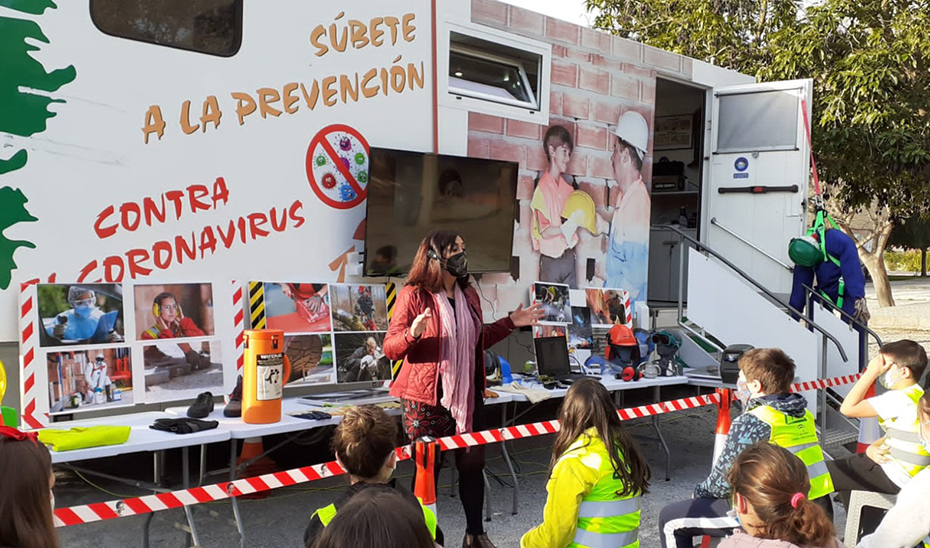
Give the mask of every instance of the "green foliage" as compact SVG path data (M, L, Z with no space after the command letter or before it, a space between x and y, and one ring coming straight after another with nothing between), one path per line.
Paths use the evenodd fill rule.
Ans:
M921 252L916 250L910 250L908 251L886 251L884 254L885 265L889 271L902 272L921 272Z
M918 250L930 248L930 220L915 216L910 218L905 219L897 226L893 229L888 245L892 246Z
M601 10L594 26L632 39L756 76L762 81L802 78L813 78L813 141L822 179L835 184L840 201L852 209L873 205L888 206L895 216L907 216L927 209L930 202L930 101L930 2L923 0L821 0L815 5L783 0L586 0L587 8Z
M40 284L37 288L37 299L40 318L50 318L71 308L67 300L68 286L60 285L52 285Z

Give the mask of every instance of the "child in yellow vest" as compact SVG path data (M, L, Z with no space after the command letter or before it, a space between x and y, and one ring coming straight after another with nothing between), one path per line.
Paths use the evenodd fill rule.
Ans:
M432 535L441 546L443 539L442 532L437 528L435 515L418 500L413 494L398 486L390 479L396 464L395 442L398 434L398 428L395 420L387 415L383 409L369 404L348 409L333 436L332 445L337 461L347 471L351 485L334 503L319 509L313 513L304 534L304 546L311 548L341 508L360 492L371 490L396 491L422 514Z
M592 379L583 379L574 383L568 391L560 412L561 428L555 439L543 523L525 534L521 540L521 548L554 548L604 546L634 548L639 546L638 533L640 522L640 497L648 491L651 473L647 463L622 425L609 393L603 385Z
M918 383L926 368L928 360L926 352L920 344L910 340L901 340L883 345L844 400L840 410L846 417L857 418L877 417L886 435L868 447L866 454L860 454L827 463L836 490L847 503L850 490L863 490L896 495L910 479L930 464L930 454L917 439L918 422L917 403L924 391ZM877 382L888 390L877 397L866 398L867 390ZM875 524L863 523L868 531L873 530Z

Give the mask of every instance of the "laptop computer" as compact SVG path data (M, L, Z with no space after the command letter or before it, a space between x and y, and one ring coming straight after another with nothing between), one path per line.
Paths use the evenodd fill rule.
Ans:
M543 337L534 339L537 365L539 374L551 377L565 384L570 384L577 380L585 377L585 375L571 372L567 342L565 337L561 336Z

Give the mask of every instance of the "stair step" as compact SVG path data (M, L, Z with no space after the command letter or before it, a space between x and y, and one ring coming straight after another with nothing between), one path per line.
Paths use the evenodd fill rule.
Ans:
M821 442L822 447L826 448L839 446L858 440L858 433L844 430L827 429L826 434L822 437Z

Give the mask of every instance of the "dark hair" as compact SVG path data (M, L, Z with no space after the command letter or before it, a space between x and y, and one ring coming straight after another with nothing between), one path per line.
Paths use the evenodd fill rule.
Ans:
M758 538L781 540L800 546L832 547L835 530L832 522L817 504L807 499L810 487L806 466L800 459L782 447L763 441L743 450L737 457L728 474L727 480L734 490L751 504L759 520L759 524L749 524L759 528ZM792 506L792 500L798 492L805 496L797 501L797 507Z
M910 370L914 380L919 381L923 375L926 369L928 361L927 355L925 349L918 343L912 340L904 339L897 341L885 344L879 350L881 354L891 357L894 362L900 367L906 368Z
M164 300L168 298L173 299L178 304L178 300L172 293L164 291L158 294L153 300L153 304L161 306Z
M369 487L352 496L341 508L314 543L314 548L357 548L364 547L395 548L434 548L434 543L421 511L393 489Z
M59 544L54 525L49 490L49 480L52 473L51 457L47 448L43 445L29 439L18 441L10 438L0 437L0 545L21 548L58 548Z
M643 159L641 159L639 155L639 151L636 147L629 143L618 137L619 144L627 150L631 159L636 166L637 171L642 171L643 167Z
M347 409L332 438L332 448L350 475L363 479L376 478L386 460L395 449L398 432L396 422L381 408L370 404Z
M459 233L449 230L437 230L428 234L421 242L416 253L405 285L415 286L433 293L443 290L443 277L444 269L442 265L444 254L454 246ZM468 284L468 277L457 280L463 290ZM428 254L431 250L440 260L431 259Z
M746 351L738 361L739 369L743 371L747 381L758 380L761 385L761 390L767 394L782 394L789 393L795 376L795 363L783 350L775 348L757 348Z
M549 146L567 146L570 152L573 151L573 140L570 132L564 127L560 125L553 125L548 128L544 136L542 144L546 155L547 161L551 161L549 150Z
M623 483L623 489L617 492L617 496L630 496L648 493L651 475L650 468L631 437L624 429L608 390L599 382L589 378L577 380L569 389L561 406L560 416L561 428L555 439L550 466L550 475L560 457L565 454L571 444L577 440L590 428L595 428L598 436L604 443L607 448L615 474Z

